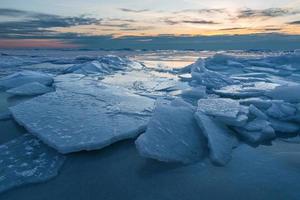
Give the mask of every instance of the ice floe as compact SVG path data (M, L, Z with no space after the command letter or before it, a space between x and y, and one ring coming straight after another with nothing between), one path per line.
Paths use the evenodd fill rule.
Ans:
M11 75L4 77L0 79L0 87L3 87L7 89L14 88L28 83L37 82L44 85L50 85L53 83L53 79L52 76L49 75L44 73L31 71L20 71L22 72L17 72Z
M32 83L28 83L8 90L6 92L13 95L24 96L28 96L39 95L47 93L53 91L53 88L51 88L39 83L40 82L30 82Z
M64 161L65 157L49 147L36 138L30 134L25 134L21 136L0 146L0 192L5 191L14 187L30 183L34 183L41 182L48 180L56 176L58 172Z

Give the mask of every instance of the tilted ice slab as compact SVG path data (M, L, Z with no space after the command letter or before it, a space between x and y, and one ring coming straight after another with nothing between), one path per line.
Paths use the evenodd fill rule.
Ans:
M122 58L117 56L109 55L108 56L104 56L99 58L96 60L88 62L81 64L74 65L64 70L64 73L75 73L88 75L89 74L103 74L105 75L110 74L116 71L123 70L130 67L133 68L142 68L141 64L130 60L126 58Z
M158 104L148 125L146 132L140 136L138 138L135 143L138 150L141 155L146 157L168 162L175 162L190 163L198 161L203 157L206 146L206 141L194 117L194 110L189 106L176 103L169 105Z
M53 83L53 79L50 75L43 73L31 71L21 71L23 72L18 72L8 76L4 77L0 79L0 87L3 87L8 89L17 87L28 83L37 82L44 85L50 85Z
M24 96L39 95L47 93L53 91L53 88L51 88L37 82L31 82L33 83L28 83L15 88L10 89L6 91L7 93L15 95Z
M235 82L233 79L229 78L229 77L217 72L209 70L205 68L205 64L203 59L198 59L195 63L191 65L191 71L192 79L196 81L197 81L198 84L205 86L209 89L220 88L225 86L234 84Z
M202 130L203 134L207 137L208 141L208 145L209 149L210 159L214 164L221 165L226 165L231 159L231 155L232 149L236 140L235 139L231 134L229 129L226 126L219 122L212 120L209 116L205 115L202 111L198 111L195 113L195 117L199 126Z
M64 161L65 157L43 143L30 134L26 134L19 137L0 146L0 192L5 191L14 187L30 183L35 183L45 181L52 178L56 176L58 172Z
M133 138L144 131L154 106L154 100L136 95L125 89L102 84L96 80L90 79L76 79L72 82L70 77L69 81L59 82L56 92L46 94L22 103L10 108L14 118L30 132L34 134L44 142L62 153L68 153L83 150L89 150L100 149L122 139Z

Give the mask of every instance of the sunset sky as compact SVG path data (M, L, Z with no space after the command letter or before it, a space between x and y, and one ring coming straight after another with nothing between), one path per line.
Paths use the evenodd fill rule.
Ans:
M247 0L181 0L176 1L166 0L112 0L108 1L100 0L68 0L64 1L58 0L1 0L0 9L0 47L33 46L40 46L38 45L56 47L73 47L77 45L76 39L92 39L107 37L113 40L120 37L129 36L147 39L147 37L159 37L167 35L175 37L180 36L188 37L203 36L230 35L240 35L277 33L281 34L300 35L300 0Z

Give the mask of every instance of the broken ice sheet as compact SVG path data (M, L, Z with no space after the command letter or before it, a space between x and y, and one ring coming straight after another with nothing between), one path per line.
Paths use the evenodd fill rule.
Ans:
M10 108L14 117L18 123L22 125L30 132L34 134L44 142L62 153L67 153L84 150L89 150L100 149L117 141L129 138L134 138L144 131L152 112L154 105L154 100L149 98L136 95L126 89L114 86L102 84L96 80L88 78L76 79L79 77L75 77L76 81L67 81L73 78L68 76L66 80L61 79L57 85L57 91L40 96L19 104Z
M53 91L54 91L54 89L46 86L37 82L31 82L33 83L28 83L18 87L7 90L6 92L13 95L24 96L30 96L39 95Z
M45 181L50 179L56 176L58 172L64 161L65 157L57 152L53 149L44 144L39 140L30 134L25 134L0 146L0 192L5 191L14 187L30 183L35 183Z

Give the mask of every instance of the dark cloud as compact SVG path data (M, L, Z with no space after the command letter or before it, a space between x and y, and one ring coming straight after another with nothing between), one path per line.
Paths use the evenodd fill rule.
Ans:
M212 21L204 20L176 20L168 19L164 19L163 21L168 24L170 25L183 24L192 24L207 25L213 25L218 24L220 23Z
M298 21L293 21L288 23L288 24L293 25L300 25L300 20Z
M249 28L241 27L233 27L231 28L227 28L219 29L217 30L225 31L238 30L248 29Z
M292 10L292 9L274 8L270 8L268 9L260 10L248 9L244 9L239 11L238 18L245 18L262 17L277 17L293 15L298 14L300 13L299 11Z
M204 14L210 14L223 13L227 13L226 9L183 9L185 10L181 10L173 12L174 14L185 13L190 12Z
M92 18L83 16L75 17L66 17L55 15L51 15L40 13L25 11L10 9L0 9L0 16L22 17L22 20L14 21L0 22L0 36L3 37L26 35L37 35L39 36L43 34L54 34L55 32L48 29L59 27L70 27L74 26L83 25L100 24L102 20L100 19Z
M146 9L143 9L139 10L124 8L120 8L121 11L125 12L136 13L140 13L147 12L150 10Z

